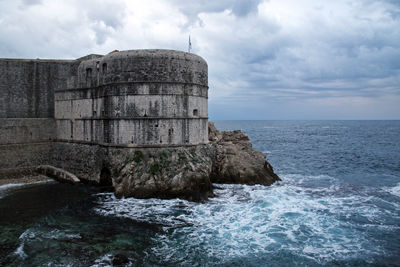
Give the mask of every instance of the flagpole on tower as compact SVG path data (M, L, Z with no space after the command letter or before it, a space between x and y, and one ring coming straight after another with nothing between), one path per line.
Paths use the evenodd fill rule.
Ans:
M189 38L188 49L189 54L190 52L192 47L191 42L190 36L189 34Z

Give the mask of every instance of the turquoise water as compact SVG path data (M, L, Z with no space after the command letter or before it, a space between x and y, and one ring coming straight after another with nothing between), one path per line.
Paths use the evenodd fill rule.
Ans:
M111 194L92 187L45 183L14 189L0 189L0 265L13 266L57 266L62 265L83 266L110 266L117 257L128 266L318 266L400 266L400 121L222 121L215 124L221 129L241 129L249 135L256 149L263 151L283 181L270 186L216 185L216 197L204 203L193 203L178 199L162 200L117 199Z

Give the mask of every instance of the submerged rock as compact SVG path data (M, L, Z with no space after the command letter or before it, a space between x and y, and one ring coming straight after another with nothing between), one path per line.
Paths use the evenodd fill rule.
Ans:
M274 172L271 165L265 160L265 156L262 152L254 150L248 136L240 131L225 132L217 130L212 122L209 122L209 144L188 147L160 148L141 148L125 150L111 149L109 153L113 184L116 196L143 198L173 198L177 197L195 201L200 201L213 196L212 183L235 183L252 185L256 184L269 185L281 179Z
M224 183L245 184L252 185L256 184L269 185L281 179L274 173L272 166L266 161L266 155L259 151L254 150L248 136L239 130L233 131L218 131L212 122L209 122L209 139L210 143L215 149L215 155L213 161L213 167L210 176L211 182L220 183Z

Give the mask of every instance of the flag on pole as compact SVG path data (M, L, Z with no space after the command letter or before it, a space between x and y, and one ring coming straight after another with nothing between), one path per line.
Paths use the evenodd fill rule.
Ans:
M188 50L189 54L192 48L190 36L189 34L189 39Z

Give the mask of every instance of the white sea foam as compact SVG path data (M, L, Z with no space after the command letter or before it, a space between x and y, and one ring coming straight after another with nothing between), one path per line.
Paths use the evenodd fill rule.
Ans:
M10 189L15 188L23 187L33 185L46 183L53 182L55 181L50 179L49 180L33 182L29 183L25 183L9 184L1 185L0 188L0 192L6 190Z
M24 243L23 243L15 250L14 254L18 256L19 258L24 259L28 256L27 255L24 251Z
M112 266L112 254L107 254L95 260L95 264L91 265L93 267L99 267Z
M56 229L49 231L36 231L38 230L34 228L26 230L24 233L23 232L19 238L22 242L25 242L31 240L39 240L49 239L58 240L67 240L80 239L82 238L80 234L72 233L68 232L70 231Z
M383 188L386 189L384 190L398 197L400 197L400 184L399 182L396 186L392 187L387 187Z
M134 220L158 224L163 227L164 232L157 234L154 240L157 245L152 251L157 255L168 255L172 258L179 258L182 253L189 255L200 249L210 257L225 258L232 258L250 255L262 255L285 251L311 259L319 263L329 262L335 260L354 258L363 254L372 255L379 252L379 248L369 246L370 242L361 225L353 225L350 219L356 217L377 226L383 211L371 204L371 198L356 195L338 196L331 193L342 189L336 185L329 188L305 188L285 176L286 181L272 186L218 185L219 189L215 190L216 197L204 203L193 203L181 200L135 199L117 199L111 194L99 194L98 206L94 211L105 216L127 217ZM328 176L314 176L306 179L335 179Z
M8 184L2 185L0 186L0 190L3 190L11 188L20 187L25 185L27 184L21 183L19 184Z

